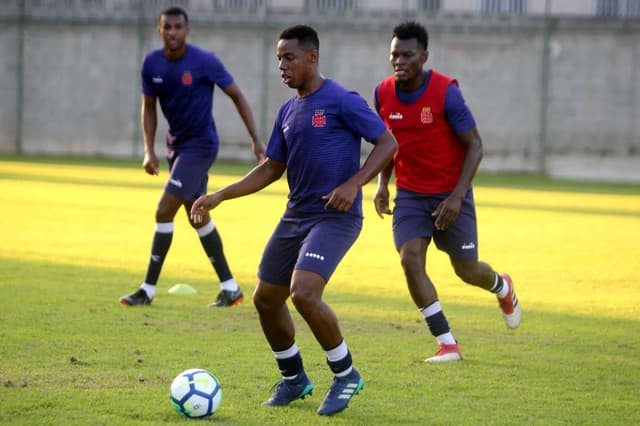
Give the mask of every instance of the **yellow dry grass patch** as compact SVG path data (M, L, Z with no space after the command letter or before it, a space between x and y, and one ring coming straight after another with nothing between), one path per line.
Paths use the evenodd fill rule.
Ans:
M640 273L637 264L640 254L640 196L477 187L476 192L479 226L480 257L502 272L509 272L514 278L524 309L542 309L631 318L638 318ZM159 177L146 176L141 170L12 162L0 162L0 202L2 210L0 258L43 261L137 271L143 279L153 230L155 206L166 177L166 171ZM408 296L402 271L392 241L390 216L381 221L375 213L371 200L376 187L371 183L364 190L365 225L360 238L330 281L337 291ZM238 279L252 285L262 249L286 204L286 182L282 180L260 193L225 203L212 213L222 235L230 263ZM164 271L180 271L185 281L213 281L210 265L184 215L176 216L174 241ZM447 257L432 246L428 256L429 273L439 289L443 303L460 302L485 305L490 295L465 285L452 272ZM216 175L210 181L210 191L233 181L234 177Z

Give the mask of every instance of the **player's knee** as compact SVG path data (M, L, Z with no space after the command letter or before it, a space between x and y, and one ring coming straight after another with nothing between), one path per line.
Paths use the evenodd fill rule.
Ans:
M291 300L298 312L304 315L304 313L313 310L319 300L315 293L305 288L294 288L291 293Z
M155 214L155 218L156 222L160 223L173 221L174 215L175 217L175 212L171 209L161 205L159 205L156 210Z
M258 311L259 312L267 312L269 309L270 305L267 298L259 292L258 291L257 287L252 296L252 300L255 307Z
M458 277L464 282L468 284L474 284L477 280L477 263L473 262L453 261L452 264L455 272Z
M416 268L422 268L424 255L416 250L405 249L401 251L400 258L402 267L406 271L410 271Z

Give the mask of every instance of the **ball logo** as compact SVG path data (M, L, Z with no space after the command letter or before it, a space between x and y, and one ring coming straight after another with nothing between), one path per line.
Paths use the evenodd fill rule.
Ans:
M420 122L423 124L429 124L433 123L433 115L430 109L430 107L423 107L421 112L420 115Z
M193 80L191 73L187 70L186 69L183 73L182 78L182 84L185 86L189 86L192 84Z

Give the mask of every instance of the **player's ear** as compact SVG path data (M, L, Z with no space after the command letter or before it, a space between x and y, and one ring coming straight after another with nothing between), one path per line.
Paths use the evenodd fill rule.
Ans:
M426 50L424 52L424 59L422 61L423 64L427 62L429 54L429 52L430 51Z
M319 55L318 49L311 49L308 53L307 55L309 62L313 64L317 64L318 63Z

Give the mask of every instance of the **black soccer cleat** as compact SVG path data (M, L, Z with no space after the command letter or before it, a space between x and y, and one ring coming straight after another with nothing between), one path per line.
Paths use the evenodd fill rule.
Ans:
M242 290L239 288L234 291L227 290L223 290L219 293L215 302L208 305L210 307L229 307L236 306L243 302L244 298Z
M119 303L126 306L147 305L151 305L152 299L148 297L146 291L140 288L132 293L128 295L124 296L120 298Z

